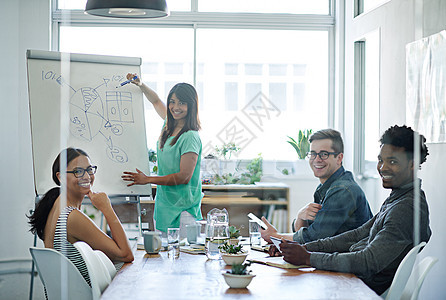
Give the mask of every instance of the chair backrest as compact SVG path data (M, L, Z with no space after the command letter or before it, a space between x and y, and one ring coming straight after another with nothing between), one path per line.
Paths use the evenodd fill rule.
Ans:
M96 254L101 260L107 270L108 271L111 278L112 279L113 279L117 272L115 265L113 263L102 251L98 250L94 250L94 251Z
M111 281L111 277L109 272L105 266L101 259L87 243L80 241L73 244L80 253L86 264L90 278L91 283L91 287L94 299L99 299L101 294L110 283Z
M92 290L74 264L62 254L54 249L31 247L29 250L36 266L40 278L46 290L49 300L64 299L87 299L92 300L93 298Z
M391 285L386 293L385 298L387 300L399 300L406 285L411 273L418 253L423 246L426 245L426 242L421 242L421 243L413 247L406 255L399 265L392 282ZM384 294L380 296L384 297Z
M417 300L422 285L424 281L426 276L435 263L438 261L438 258L429 256L421 260L418 264L413 270L409 278L406 286L401 296L401 300Z

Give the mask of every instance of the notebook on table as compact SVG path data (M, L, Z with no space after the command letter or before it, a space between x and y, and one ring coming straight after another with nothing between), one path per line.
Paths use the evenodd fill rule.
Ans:
M283 257L279 256L281 257L263 257L249 258L248 256L248 260L252 262L257 263L265 264L270 266L282 268L287 269L296 269L307 268L316 269L312 267L307 265L294 265L283 260Z
M200 245L192 244L194 245L188 245L180 246L180 251L183 252L191 254L205 254L205 247Z

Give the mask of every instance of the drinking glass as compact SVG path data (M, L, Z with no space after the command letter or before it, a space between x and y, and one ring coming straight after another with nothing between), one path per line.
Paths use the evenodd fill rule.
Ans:
M179 239L179 233L180 229L178 228L168 228L167 234L168 244L168 257L173 258L178 258L180 254Z
M250 245L253 246L261 246L261 239L260 226L257 222L253 220L249 220L249 227L250 241Z

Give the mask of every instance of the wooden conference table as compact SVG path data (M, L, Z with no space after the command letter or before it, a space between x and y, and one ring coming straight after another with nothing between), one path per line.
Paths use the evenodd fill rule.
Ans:
M181 253L178 259L169 259L166 252L161 252L157 255L149 255L143 250L136 250L134 263L125 264L102 295L101 299L109 300L138 299L273 299L381 299L378 295L353 274L339 273L310 269L283 269L254 263L249 267L255 276L247 289L230 289L225 282L221 272L229 268L222 260L207 260L206 255ZM267 253L251 250L249 255L256 257L268 256Z

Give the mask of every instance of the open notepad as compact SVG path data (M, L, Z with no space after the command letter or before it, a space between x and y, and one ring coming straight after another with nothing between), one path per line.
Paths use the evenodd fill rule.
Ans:
M181 246L180 247L180 251L183 252L191 254L205 254L205 247L200 245L196 245L194 244L195 245Z
M271 266L287 269L311 268L314 269L313 267L306 265L294 265L283 260L283 257L263 257L249 258L248 256L248 260L252 262L264 264Z

